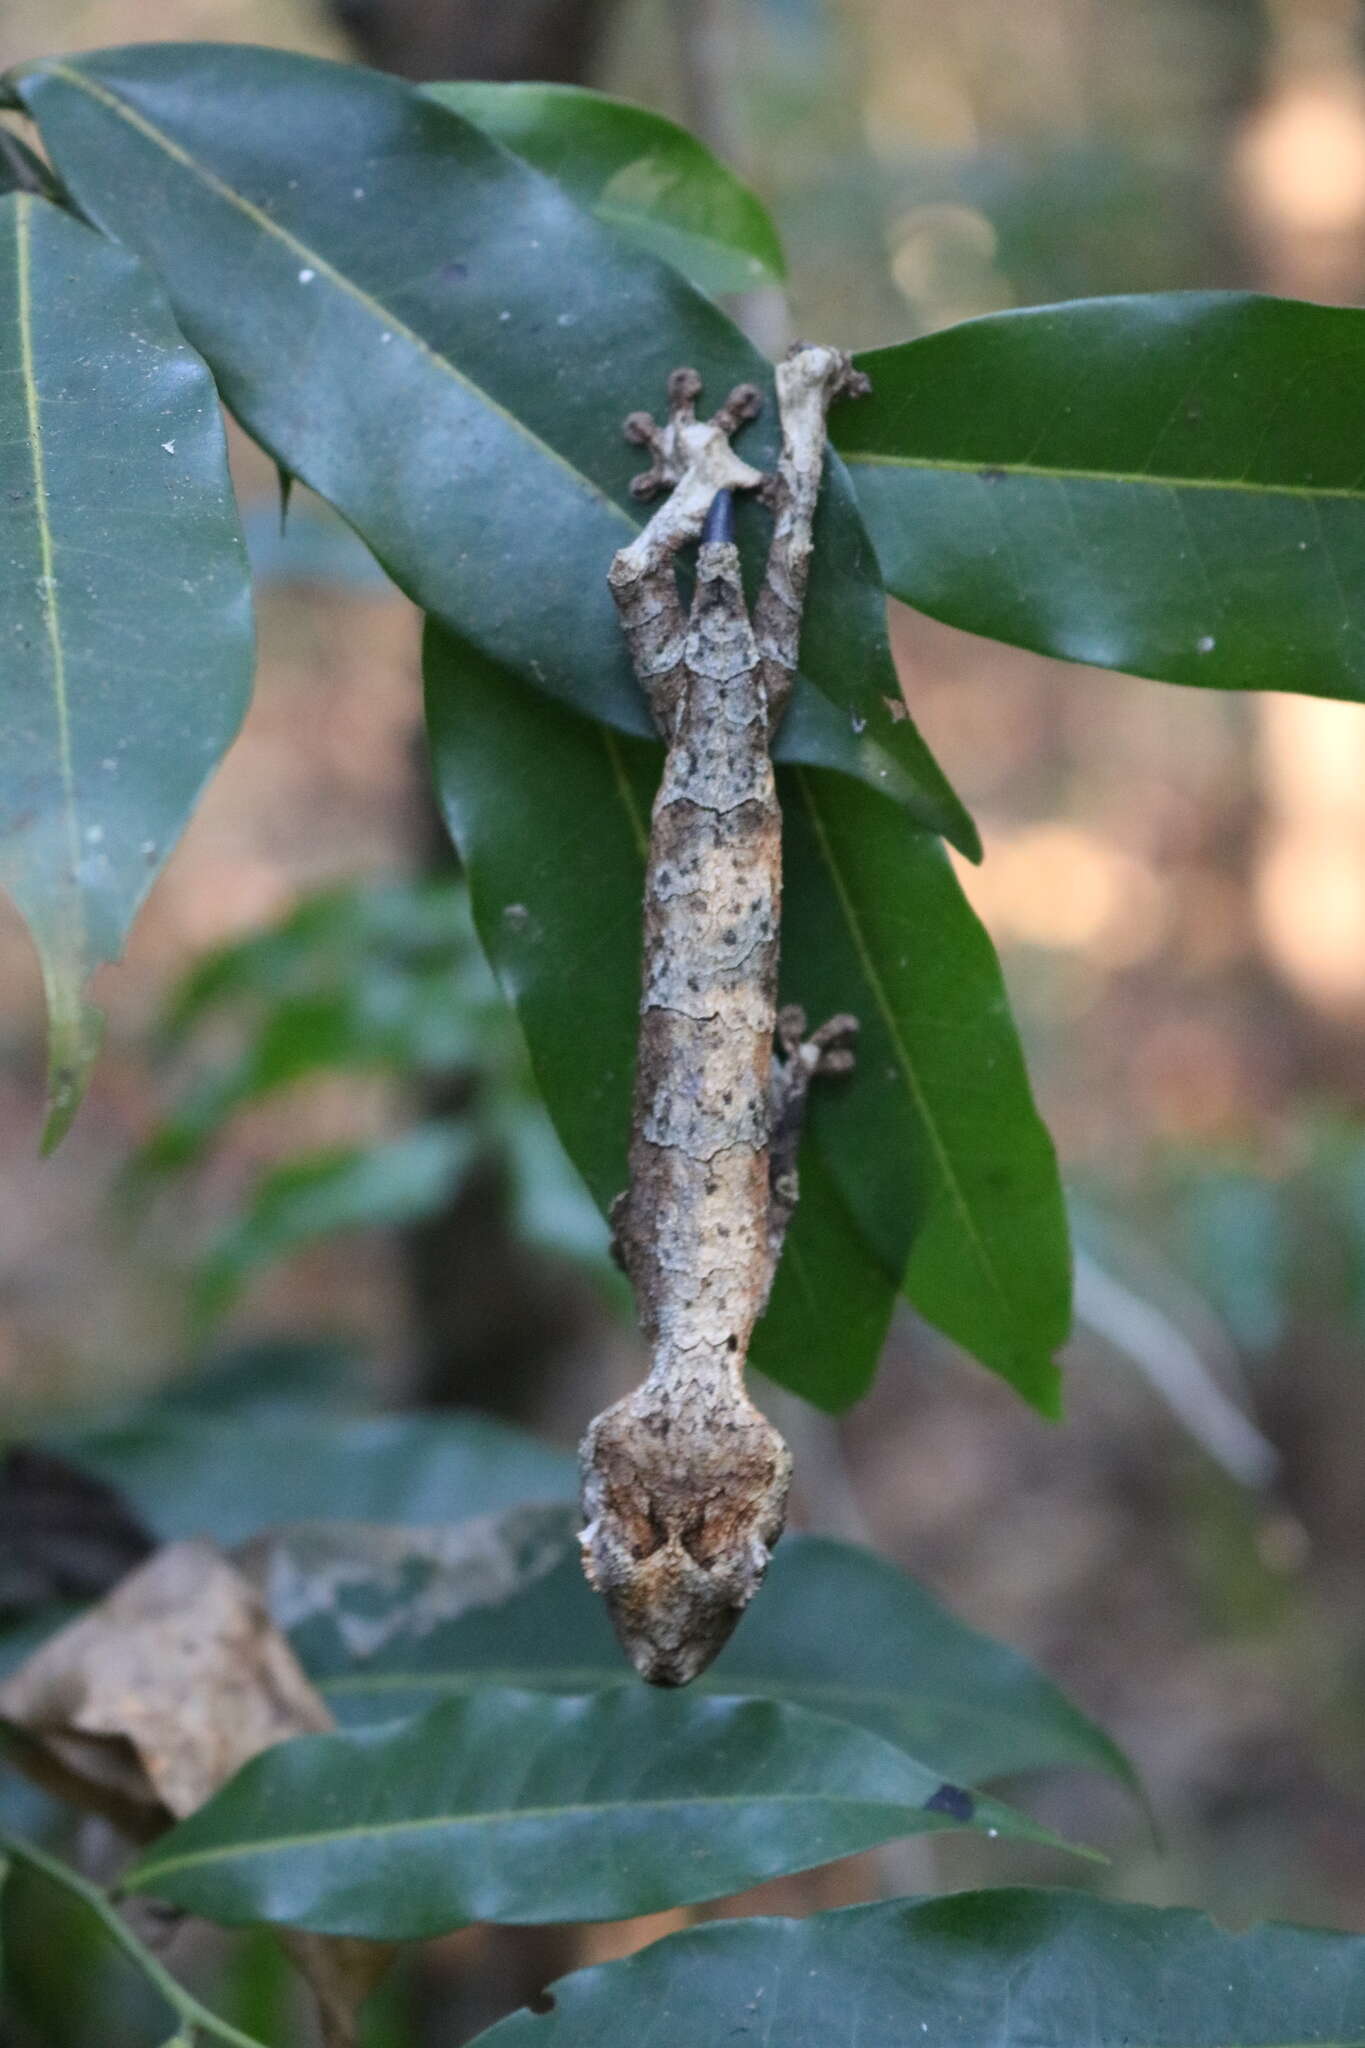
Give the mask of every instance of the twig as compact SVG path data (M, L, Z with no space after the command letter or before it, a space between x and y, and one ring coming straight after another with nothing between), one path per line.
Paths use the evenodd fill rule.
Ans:
M683 120L709 148L726 161L738 163L742 156L742 131L734 87L743 70L736 46L735 30L727 0L673 0L672 10L678 55L677 72L683 90Z
M720 159L745 176L749 168L744 116L735 82L746 74L733 10L728 0L673 0L672 10L678 55L677 74L682 85L684 122ZM728 308L736 322L762 352L771 356L781 353L790 335L786 295L778 285L761 285L733 295Z
M0 1856L31 1868L82 1901L95 1916L117 1946L166 2001L179 2020L179 2029L164 2048L190 2048L196 2033L207 2035L234 2048L265 2048L263 2043L221 2019L183 1989L127 1925L104 1891L37 1846L4 1830L0 1830Z
M739 386L708 424L694 414L701 383L692 370L674 372L667 425L635 413L625 430L654 456L636 494L672 489L672 497L614 561L609 575L636 673L668 752L653 815L645 885L643 985L628 1187L614 1214L616 1241L652 1355L645 1384L593 1421L583 1441L585 1565L637 1670L653 1684L686 1684L714 1658L759 1585L784 1522L792 1461L780 1434L751 1403L742 1380L752 1330L765 1305L797 1193L795 1165L806 1096L816 1074L848 1071L856 1020L839 1016L807 1037L803 1013L776 1008L781 886L781 819L769 748L793 681L830 402L867 387L843 354L811 346L795 348L777 372L783 448L777 477L765 480L731 451L730 438L759 405L754 387ZM730 493L761 488L774 511L773 539L752 623L745 605ZM700 539L695 598L685 616L676 583L676 554Z
M1197 1348L1167 1314L1120 1282L1079 1247L1075 1259L1075 1313L1094 1333L1134 1363L1203 1449L1240 1485L1262 1492L1272 1486L1279 1472L1279 1455L1246 1413L1228 1397L1214 1379Z

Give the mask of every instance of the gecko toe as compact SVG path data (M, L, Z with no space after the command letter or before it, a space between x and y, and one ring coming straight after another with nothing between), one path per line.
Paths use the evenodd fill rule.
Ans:
M729 436L733 436L742 424L758 416L762 409L763 395L760 389L751 382L735 386L713 417L712 424Z
M671 418L675 421L691 422L695 417L695 403L702 390L702 381L696 369L684 366L674 370L669 377L667 387Z

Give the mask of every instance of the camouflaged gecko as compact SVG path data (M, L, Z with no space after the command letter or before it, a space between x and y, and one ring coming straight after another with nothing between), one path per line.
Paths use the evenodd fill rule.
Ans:
M612 563L610 581L639 679L668 752L652 818L644 903L644 966L628 1189L614 1210L616 1246L632 1285L652 1364L645 1382L591 1423L582 1444L585 1572L606 1599L620 1641L643 1678L663 1686L689 1683L719 1651L761 1581L783 1525L792 1460L781 1436L750 1402L742 1379L751 1333L766 1302L796 1196L795 1161L806 1094L813 1075L850 1069L856 1020L838 1016L807 1040L803 1014L776 1008L781 892L781 824L770 747L793 684L830 402L869 388L840 352L798 344L776 372L783 442L777 475L769 480L735 455L729 439L762 403L754 386L738 386L708 424L696 420L697 374L679 369L670 380L668 425L634 413L625 430L655 458L633 487L642 498L670 488L672 496ZM762 585L750 621L733 536L732 491L761 489L775 523ZM700 539L692 609L684 614L674 571L678 550Z

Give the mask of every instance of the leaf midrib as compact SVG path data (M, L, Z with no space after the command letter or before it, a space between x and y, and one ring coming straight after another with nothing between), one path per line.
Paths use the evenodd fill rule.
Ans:
M886 1029L909 1092L926 1133L944 1186L983 1274L1011 1330L1014 1322L1014 1306L994 1259L978 1227L969 1200L954 1169L951 1156L928 1101L881 976L874 961L853 902L834 854L805 769L792 765L792 775L801 792L806 811L865 978Z
M585 1682L595 1689L623 1689L635 1683L630 1674L593 1666L510 1667L468 1667L446 1671L412 1671L358 1672L314 1681L327 1697L361 1696L409 1690L463 1696L496 1686L522 1686L549 1692L562 1684L572 1690ZM837 1700L846 1705L905 1709L906 1694L891 1687L877 1688L831 1682L827 1684L769 1678L760 1673L733 1673L727 1686L700 1684L692 1688L699 1697L729 1697L740 1683L752 1696L780 1701ZM981 1709L972 1707L973 1720L992 1727L1032 1726L1028 1714L1000 1708ZM932 1696L950 1709L954 1698L946 1692Z
M437 1815L349 1826L202 1848L138 1867L129 1882L141 1888L176 1871L350 1841L362 1841L409 1833L421 1834L454 1829L480 1829L525 1821L551 1821L569 1818L604 1818L610 1815L751 1807L832 1807L905 1816L927 1811L921 1803L888 1797L857 1797L844 1793L757 1792L616 1800L498 1809L485 1813ZM1014 1817L990 1804L995 1824L1012 1824ZM925 1773L937 1784L941 1774Z
M31 463L42 582L42 607L50 657L53 695L57 724L58 757L72 889L74 893L79 854L69 697L55 567L55 545L52 531L32 330L31 245L30 223L34 197L23 193L15 195L15 248L17 320L27 439Z
M1365 504L1365 483L1356 487L1257 482L1247 479L1197 477L1038 464L999 462L988 457L972 460L933 456L903 456L885 452L839 449L842 459L851 469L881 467L972 475L986 487L1005 477L1061 483L1090 482L1145 486L1152 489L1201 491L1303 499L1311 503L1323 499Z
M60 79L111 111L199 180L213 194L290 252L394 334L399 336L436 369L468 391L541 455L553 463L618 520L624 530L633 535L640 526L614 498L399 316L316 249L276 221L115 92L71 66L51 59L23 69Z

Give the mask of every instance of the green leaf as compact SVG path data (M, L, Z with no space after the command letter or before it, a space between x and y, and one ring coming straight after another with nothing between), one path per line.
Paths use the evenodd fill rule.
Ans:
M310 1408L242 1419L157 1411L51 1437L53 1447L116 1486L162 1540L207 1534L227 1547L275 1524L342 1517L376 1523L432 1524L505 1510L526 1502L568 1502L577 1494L574 1458L488 1417L470 1413L334 1416Z
M158 1840L134 1866L125 1883L228 1925L261 1920L327 1933L400 1940L427 1938L476 1920L534 1923L623 1917L718 1896L900 1836L966 1826L1020 1840L1056 1840L999 1803L964 1792L865 1731L774 1702L662 1693L634 1686L585 1698L496 1689L439 1704L415 1720L370 1729L293 1739L258 1756L204 1807Z
M800 1199L784 1245L779 1271L750 1352L750 1366L828 1413L839 1413L863 1397L873 1382L896 1301L896 1283L861 1230L838 1185L829 1160L807 1136L799 1160Z
M295 1159L248 1194L246 1211L218 1241L199 1277L200 1307L207 1317L219 1313L249 1275L308 1235L383 1219L374 1204L407 1203L405 1221L441 1204L453 1184L442 1176L441 1147L456 1147L455 1171L468 1165L472 1147L505 1184L511 1221L526 1241L578 1265L611 1299L628 1301L624 1279L609 1257L609 1230L561 1146L531 1078L522 1037L476 943L464 884L442 880L356 886L304 901L279 924L221 949L196 965L170 996L162 1037L174 1047L207 1030L213 1060L199 1064L179 1102L141 1149L126 1183L129 1199L147 1195L162 1178L192 1166L240 1107L322 1074L385 1069L406 1080L422 1074L447 1082L458 1071L462 1139L416 1136L398 1150L368 1162L361 1149L316 1160ZM241 1051L226 1055L223 1025L236 1025Z
M794 1534L779 1545L764 1590L725 1649L691 1692L767 1697L852 1722L885 1739L944 1777L967 1785L1054 1764L1100 1768L1134 1787L1134 1772L1114 1744L1018 1653L968 1628L904 1573L864 1549L830 1539ZM355 1726L417 1711L440 1695L472 1693L495 1684L571 1693L637 1683L615 1641L603 1607L583 1580L571 1515L565 1512L558 1540L561 1552L523 1592L463 1612L440 1598L441 1573L418 1563L384 1589L359 1581L335 1610L292 1630L294 1646L340 1719Z
M228 405L279 463L342 511L408 595L536 687L637 735L649 729L604 579L612 557L643 519L628 487L640 463L620 431L628 411L662 403L668 373L682 360L698 368L715 403L740 379L771 385L771 370L723 315L666 267L634 250L472 125L395 78L272 49L157 44L20 67L11 80L79 203L97 224L157 265L183 326L213 366ZM870 778L969 851L974 830L916 731L887 708L898 696L879 571L841 464L833 460L823 495L799 686L780 741L784 754ZM743 443L748 457L772 465L777 433L772 405ZM751 542L767 530L762 508L744 509Z
M850 1009L862 1019L858 1068L850 1081L818 1088L801 1170L807 1186L752 1358L768 1374L826 1408L846 1406L866 1389L880 1345L900 1277L921 1310L1048 1413L1058 1398L1052 1351L1065 1339L1069 1310L1069 1247L1053 1149L1033 1107L994 952L936 842L908 827L896 808L846 778L802 771L785 780L784 999L801 1001L813 1019ZM603 1209L624 1184L637 1013L644 853L659 753L544 703L432 625L426 640L428 714L439 792L468 873L476 926L498 978L519 1014L538 1081L565 1145Z
M426 639L427 716L439 795L467 873L476 928L504 991L517 1010L536 1079L560 1137L604 1214L624 1186L638 1011L643 877L650 808L662 753L553 705L431 624ZM753 1364L793 1390L832 1409L846 1406L866 1389L875 1369L895 1293L894 1282L862 1238L819 1161L801 1171L811 1200L799 1203L770 1305L750 1351Z
M948 622L1042 652L1187 685L1288 690L1355 699L1365 696L1365 482L1358 451L1365 437L1365 316L1358 311L1234 294L1188 293L1090 301L991 316L861 357L874 395L832 418L833 436L848 459L891 591Z
M550 2014L516 2013L479 2036L474 2048L597 2048L606 2041L648 2038L649 2048L731 2048L736 2039L779 2040L782 2048L979 2048L1300 2048L1309 2043L1355 2048L1365 2041L1365 1937L1269 1924L1230 1934L1197 1912L1119 1904L1064 1891L1003 1889L938 1898L882 1902L795 1919L724 1920L668 1937L621 1961L583 1970L555 1983Z
M428 1215L444 1204L467 1177L479 1154L478 1138L468 1128L433 1123L377 1147L337 1148L297 1158L262 1175L245 1209L208 1253L196 1273L191 1307L200 1328L223 1316L252 1277L299 1247L340 1232L400 1225Z
M428 1048L424 1034L435 1026L433 1014L456 1001L448 977L472 962L482 978L462 881L442 876L366 883L325 890L302 900L279 922L202 955L176 985L167 1004L165 1031L170 1044L180 1044L190 1029L216 1017L224 1007L252 1000L268 1003L303 998L322 989L337 996L352 990L360 1010L354 1029L391 1032L396 1020L412 1032L406 1059L435 1066L463 1055L462 1038L453 1054L443 1042Z
M82 993L92 969L118 956L133 916L240 721L249 691L253 655L248 573L228 476L220 416L210 376L176 330L158 287L136 260L44 200L16 192L0 200L0 323L10 341L0 406L4 490L0 494L0 611L4 612L9 680L0 717L0 879L28 921L41 957L50 1017L48 1148L57 1141L75 1112L98 1047L101 1018Z
M783 279L785 268L777 231L757 196L687 130L655 112L608 94L563 84L465 82L424 85L423 93L467 119L563 187L568 195L606 224L685 274L699 289L710 294L737 292Z
M333 891L305 900L277 925L224 947L199 960L171 994L162 1033L168 1047L181 1048L192 1032L234 1021L243 1033L240 1052L226 1057L217 1031L212 1065L197 1074L180 1101L142 1148L136 1166L143 1175L191 1164L237 1109L325 1071L389 1070L406 1079L507 1060L513 1030L474 938L464 884L441 881L389 883Z
M1060 1380L1053 1356L1069 1332L1071 1279L1067 1222L1054 1149L1034 1106L994 947L964 896L943 848L882 798L841 776L793 768L783 776L784 854L783 994L817 1018L848 1009L860 1018L857 1068L848 1085L812 1090L811 1137L863 1234L920 1312L1049 1416L1059 1412Z

